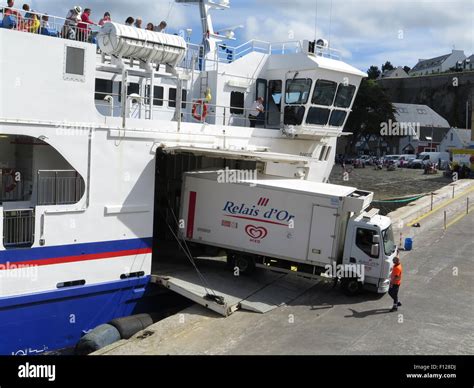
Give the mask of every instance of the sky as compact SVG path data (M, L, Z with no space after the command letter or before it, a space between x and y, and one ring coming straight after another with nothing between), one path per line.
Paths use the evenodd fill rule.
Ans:
M474 53L474 0L230 0L231 8L223 11L219 10L212 11L215 30L242 24L244 28L236 30L237 42L227 42L231 47L252 39L274 42L305 39L324 38L330 42L331 48L340 50L344 61L364 71L372 65L380 66L388 60L394 65L413 67L420 58L426 59L449 53L453 48L464 51L468 56ZM17 7L27 1L34 10L64 17L68 9L75 5L92 8L92 20L97 22L105 11L110 11L114 21L123 22L127 16L142 17L145 24L150 21L157 24L164 19L168 22L168 32L172 33L187 28L193 28L192 41L200 42L201 32L198 8L193 4L181 4L166 0L17 0Z

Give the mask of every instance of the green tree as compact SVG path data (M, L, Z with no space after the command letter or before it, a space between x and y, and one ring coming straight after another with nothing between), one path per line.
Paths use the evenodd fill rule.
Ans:
M385 64L382 65L382 73L386 71L393 70L394 70L394 66L392 65L390 61L386 61Z
M372 135L380 140L384 137L381 134L381 127L382 123L388 123L389 120L395 121L394 114L395 110L381 86L375 81L371 79L363 79L344 130L353 133L349 145L351 153L355 153L355 147L358 141L368 142Z
M368 77L369 79L374 80L378 78L381 74L381 73L380 69L376 66L372 65L367 71Z
M408 72L412 69L408 66L404 66L403 68L405 72L410 73Z

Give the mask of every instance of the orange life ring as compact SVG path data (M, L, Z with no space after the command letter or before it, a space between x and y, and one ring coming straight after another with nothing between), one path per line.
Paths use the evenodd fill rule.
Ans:
M192 111L192 115L196 120L201 121L205 119L207 115L208 111L208 108L206 103L202 100L198 100L193 104ZM201 114L198 114L197 109L198 106L202 106L202 110Z
M15 189L17 185L16 179L15 174L16 176L16 171L13 169L6 169L2 170L2 175L5 176L10 176L11 178L11 183L5 186L5 192L8 193L9 193Z

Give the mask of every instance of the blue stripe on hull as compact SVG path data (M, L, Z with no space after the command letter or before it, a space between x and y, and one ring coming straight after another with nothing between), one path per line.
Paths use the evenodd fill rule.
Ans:
M149 283L150 276L140 278L128 279L113 282L28 295L16 297L0 298L0 354L7 355L39 354L46 350L55 350L75 345L84 333L103 323L115 318L133 314L139 300L144 294Z
M135 249L148 248L152 248L152 238L139 238L137 239L119 240L111 241L75 244L47 247L41 247L21 249L0 250L0 265L8 262L12 263L31 260L38 260L48 258L53 258L84 255L101 253Z

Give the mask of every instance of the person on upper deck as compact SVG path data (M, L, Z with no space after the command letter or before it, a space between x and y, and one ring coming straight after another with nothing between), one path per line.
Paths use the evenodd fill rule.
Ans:
M22 8L25 13L24 17L25 19L29 19L33 16L32 15L30 12L30 6L27 4L23 4Z
M49 18L48 14L43 14L41 18L41 28L44 28L49 29L50 27L49 22Z
M161 21L159 25L157 26L155 26L154 31L157 32L164 32L165 28L166 30L167 24L165 21Z
M27 30L29 32L34 33L38 33L41 24L40 21L38 14L36 14L33 10L30 14L30 20L28 21Z
M142 19L141 17L137 17L134 24L135 27L141 29L142 27Z
M78 36L78 40L86 42L89 39L90 31L89 25L95 25L95 24L90 18L91 13L91 9L87 8L86 8L82 14L81 17L81 21L78 25L79 34Z
M76 31L78 23L81 21L81 15L82 9L80 6L76 6L69 10L64 24L63 31L63 37L68 39L75 40L77 33Z
M103 18L101 19L100 20L98 24L99 26L103 26L105 23L110 22L112 21L111 16L109 12L105 12Z
M126 25L129 26L133 26L134 21L135 21L133 17L128 17L125 22Z
M4 10L3 15L3 28L11 29L18 28L21 23L22 19L21 13L15 9L11 9L14 7L14 0L8 0L7 2L7 6Z
M154 24L152 23L148 23L146 27L146 30L153 31L154 31Z
M255 128L256 126L257 120L261 120L263 115L264 110L264 106L263 105L264 101L263 97L258 97L256 101L253 104L251 109L249 113L250 126L251 128Z

